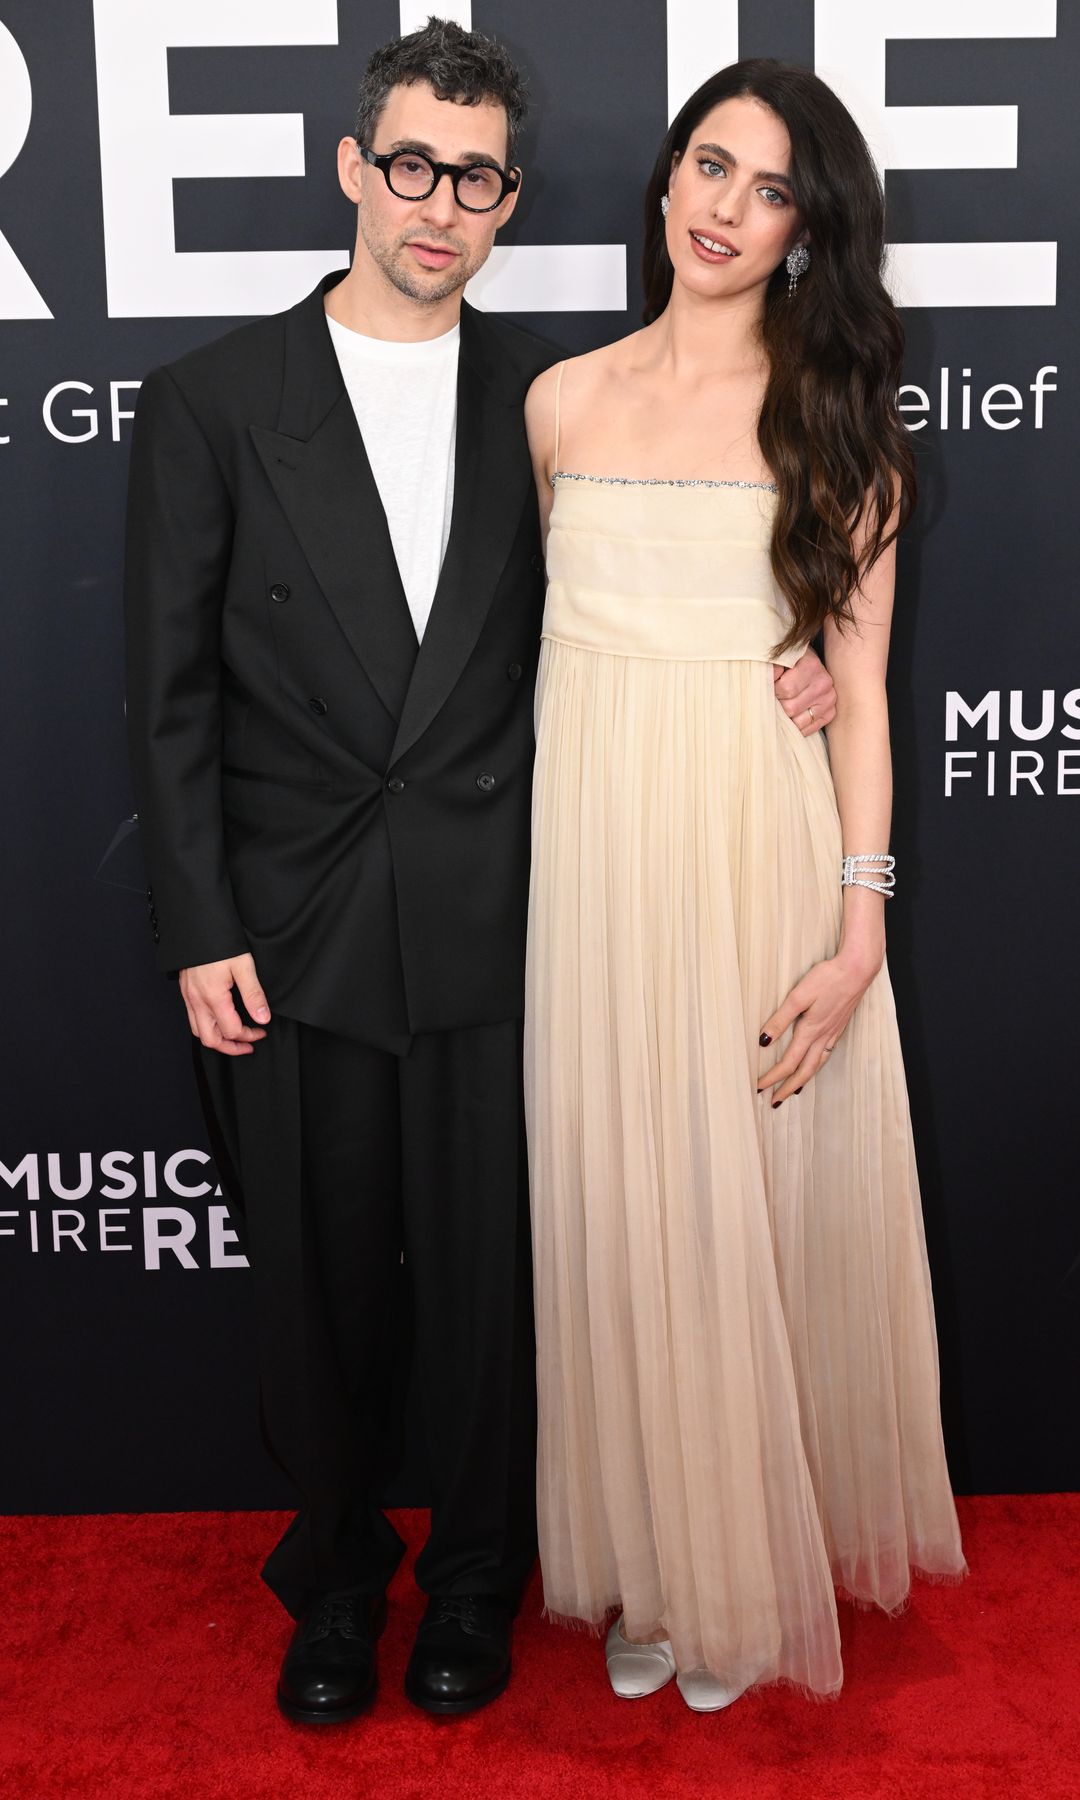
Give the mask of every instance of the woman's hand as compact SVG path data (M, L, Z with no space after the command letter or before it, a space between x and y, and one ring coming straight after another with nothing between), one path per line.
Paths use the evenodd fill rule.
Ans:
M815 964L795 986L763 1027L759 1043L766 1047L795 1023L790 1045L781 1059L758 1080L757 1092L774 1089L772 1101L774 1108L805 1085L822 1067L848 1023L858 1003L881 966L881 957L854 956L841 949L834 958Z

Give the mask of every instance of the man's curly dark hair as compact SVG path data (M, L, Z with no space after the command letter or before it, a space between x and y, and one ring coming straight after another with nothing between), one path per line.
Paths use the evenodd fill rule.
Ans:
M512 162L519 130L527 109L525 82L506 49L495 40L479 32L467 31L453 21L430 16L425 26L374 51L360 84L355 134L360 146L369 147L383 109L394 86L427 82L439 99L469 105L492 101L505 109L508 128L507 164Z

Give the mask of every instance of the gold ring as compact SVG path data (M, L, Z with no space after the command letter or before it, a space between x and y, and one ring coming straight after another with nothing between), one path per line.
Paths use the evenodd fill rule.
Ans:
M812 706L808 706L807 709L810 720L814 723L815 717L814 710Z

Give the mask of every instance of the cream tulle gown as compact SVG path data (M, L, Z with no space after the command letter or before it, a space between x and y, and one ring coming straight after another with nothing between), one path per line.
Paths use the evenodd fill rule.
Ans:
M767 557L774 491L757 485L622 482L560 474L555 482L538 694L526 1036L526 1095L533 1204L540 1419L538 1501L545 1604L551 1615L598 1624L621 1605L630 1637L665 1631L681 1670L710 1669L732 1689L783 1678L824 1696L842 1684L834 1587L890 1610L904 1602L913 1570L941 1580L965 1572L940 1427L935 1326L901 1053L887 971L876 977L822 1072L776 1111L754 1083L779 1050L758 1048L761 1025L808 967L836 951L841 919L841 832L824 738L802 736L774 699L771 649L787 628Z

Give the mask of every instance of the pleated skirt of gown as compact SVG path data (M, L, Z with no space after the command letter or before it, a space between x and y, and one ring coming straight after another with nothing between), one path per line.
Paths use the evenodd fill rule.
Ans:
M902 1061L888 972L878 974L822 1072L776 1111L755 1082L788 1043L759 1048L760 1027L807 968L836 952L841 920L840 827L824 739L804 739L776 702L768 656L778 617L760 618L761 659L746 657L747 606L716 622L718 655L627 654L617 648L625 600L557 579L578 554L600 496L577 496L573 531L548 549L552 579L539 677L526 1034L526 1092L533 1213L539 1404L538 1505L546 1610L596 1626L621 1606L630 1637L664 1630L682 1670L710 1669L735 1690L779 1678L826 1696L843 1681L834 1588L891 1611L903 1605L913 1570L945 1580L965 1571L940 1428L934 1315ZM647 629L662 640L671 609L661 594Z

